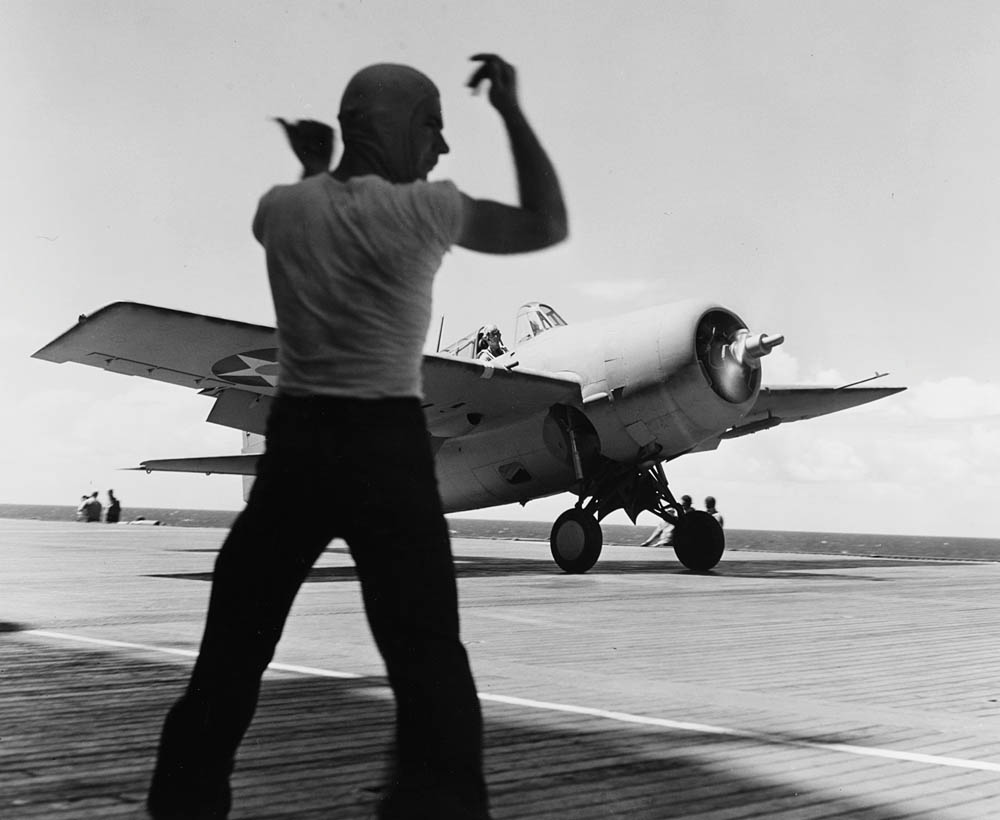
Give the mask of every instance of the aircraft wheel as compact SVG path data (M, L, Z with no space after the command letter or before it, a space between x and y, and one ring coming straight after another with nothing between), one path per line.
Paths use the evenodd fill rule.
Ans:
M603 539L601 527L593 516L577 508L571 508L558 517L552 528L550 538L551 553L557 565L567 573L576 574L584 573L594 566L601 554Z
M709 514L703 511L693 511L681 516L673 532L673 544L676 556L685 567L694 571L706 571L712 569L719 563L725 548L725 536L721 525Z

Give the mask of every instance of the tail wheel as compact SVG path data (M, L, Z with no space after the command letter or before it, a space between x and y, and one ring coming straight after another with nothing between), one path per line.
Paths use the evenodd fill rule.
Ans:
M584 573L594 566L601 554L603 539L601 527L592 515L574 507L560 515L553 525L550 537L551 554L558 566L567 573L576 574Z
M673 531L673 544L676 556L685 567L694 571L706 571L715 567L721 559L725 548L725 536L721 525L709 514L703 511L693 511L680 517Z

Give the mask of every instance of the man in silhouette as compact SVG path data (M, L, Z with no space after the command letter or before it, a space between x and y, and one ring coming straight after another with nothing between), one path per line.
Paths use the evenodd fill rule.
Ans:
M459 627L456 579L421 402L421 359L431 313L431 286L445 253L454 245L497 255L545 248L567 237L566 210L554 169L520 108L514 68L496 55L481 54L469 87L489 83L489 100L506 127L518 180L519 204L509 205L467 197L450 181L426 182L440 155L448 152L438 90L426 76L408 66L381 64L362 69L346 86L339 113L345 151L336 169L328 173L333 132L320 123L282 124L305 169L300 183L275 187L262 198L252 227L264 249L277 318L280 376L255 485L218 556L201 651L185 693L167 715L147 806L155 818L225 818L230 806L229 778L238 746L256 707L260 679L271 658L299 586L330 539L344 537L355 559L368 621L396 697L396 740L391 773L377 814L384 820L482 820L489 815L482 766L480 708ZM303 512L291 520L282 513L293 504Z

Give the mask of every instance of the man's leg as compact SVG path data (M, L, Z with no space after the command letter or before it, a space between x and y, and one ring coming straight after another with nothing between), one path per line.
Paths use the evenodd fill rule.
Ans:
M271 659L296 593L313 564L332 537L333 524L318 507L308 507L317 486L288 453L274 452L269 441L269 453L262 458L261 469L244 512L237 518L216 560L207 618L199 656L186 691L169 712L164 726L147 807L156 818L225 818L230 802L228 781L237 748L254 714L262 675ZM288 509L302 509L302 515L287 516ZM299 469L284 468L287 463Z
M385 820L428 818L443 820L488 818L486 790L482 772L482 725L479 702L465 649L460 640L456 579L446 522L443 515L422 414L418 409L395 420L371 453L373 437L369 435L367 460L357 459L353 478L357 500L347 537L358 568L367 616L377 644L383 656L397 703L396 758L392 784L379 812Z

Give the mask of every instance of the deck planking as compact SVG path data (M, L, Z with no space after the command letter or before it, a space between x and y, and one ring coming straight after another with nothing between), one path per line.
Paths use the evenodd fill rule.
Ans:
M464 636L483 701L487 775L495 820L834 818L959 820L1000 817L1000 659L996 650L1000 564L733 551L712 574L687 573L666 550L609 546L597 567L585 576L563 576L551 562L546 544L456 540ZM192 659L198 643L213 557L225 531L0 520L0 546L4 562L0 642L0 818L139 818L162 714L183 687ZM276 662L315 671L276 670L266 675L258 714L242 746L234 781L234 818L370 818L392 732L392 701L364 621L350 559L336 542L319 563L294 608ZM315 670L341 672L358 677L319 677Z

